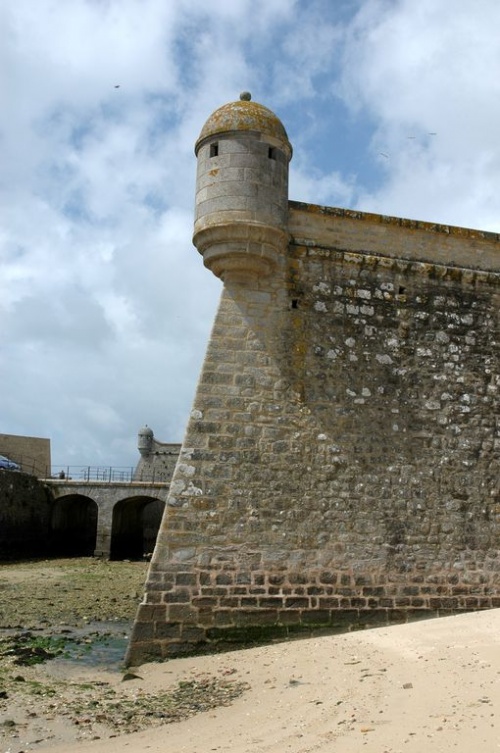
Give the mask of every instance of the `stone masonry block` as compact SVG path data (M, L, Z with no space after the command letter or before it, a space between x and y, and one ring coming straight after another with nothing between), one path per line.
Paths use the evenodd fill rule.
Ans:
M155 638L160 640L169 639L179 639L181 632L181 625L177 623L162 622L155 625Z
M199 627L183 626L181 633L181 638L183 642L194 643L199 643L205 640L206 634L204 629Z
M284 607L292 609L305 609L309 608L310 604L310 600L308 598L294 597L289 597L285 599Z
M299 625L301 622L301 617L302 611L298 609L297 610L289 609L282 609L278 611L278 623L282 625Z
M155 622L164 620L166 616L166 608L164 605L148 604L141 604L139 608L138 618L135 623L140 623Z
M198 610L193 607L189 604L169 604L167 608L166 617L166 621L171 622L179 622L184 623L184 622L196 624L198 614Z
M196 573L190 572L182 572L176 574L175 578L175 582L177 586L195 586L197 583L197 577Z
M252 622L249 624L260 625L269 625L276 624L278 620L278 610L272 609L259 609L252 613ZM235 616L235 620L238 618Z
M166 593L164 596L165 602L169 604L180 603L186 603L191 601L192 596L190 591L186 589L182 589Z
M134 640L138 642L148 642L152 640L155 636L155 623L151 622L136 622L134 629Z
M236 623L234 622L235 618L236 610L218 610L214 612L214 625L220 627L227 627L232 626Z
M321 624L325 625L330 623L331 616L331 612L329 610L313 609L309 609L307 610L303 610L301 614L301 622L304 624Z

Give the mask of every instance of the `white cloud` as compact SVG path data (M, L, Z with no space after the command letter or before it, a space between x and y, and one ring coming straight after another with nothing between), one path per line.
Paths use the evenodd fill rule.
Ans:
M387 175L385 187L369 193L362 193L359 203L372 210L395 214L400 213L457 224L481 224L487 227L499 227L494 197L498 187L499 154L497 133L500 120L500 51L496 30L500 21L500 6L491 0L482 0L472 6L465 0L453 3L453 11L445 0L427 0L417 3L406 0L396 3L374 0L366 3L350 30L346 51L341 91L347 102L361 115L365 108L377 124L373 140L373 152L380 157Z
M136 431L147 422L164 441L181 440L221 287L205 268L191 242L195 172L194 143L209 113L246 89L281 116L293 142L290 198L460 224L498 228L499 154L498 139L500 54L496 36L500 14L496 0L455 1L451 12L448 0L218 0L203 5L196 0L73 0L20 0L0 7L0 65L3 100L0 115L0 266L0 381L8 399L2 403L2 432L52 437L54 463L132 465L137 461Z

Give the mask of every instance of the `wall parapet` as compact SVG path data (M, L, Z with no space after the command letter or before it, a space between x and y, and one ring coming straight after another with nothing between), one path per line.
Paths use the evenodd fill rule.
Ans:
M434 263L446 266L454 266L493 272L500 270L500 235L496 233L405 219L401 218L289 201L289 230L294 244L319 248L337 248L344 251L382 255L395 258Z

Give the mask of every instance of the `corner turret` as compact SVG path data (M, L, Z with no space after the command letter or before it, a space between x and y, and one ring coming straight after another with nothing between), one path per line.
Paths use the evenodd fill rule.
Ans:
M147 457L152 453L153 445L154 434L152 429L146 425L140 429L138 433L138 449L142 457Z
M245 92L238 101L227 104L215 111L206 122L196 143L195 150L198 162L196 192L196 209L193 242L203 256L204 264L225 282L247 282L270 274L276 266L278 256L286 250L289 238L287 229L288 209L288 167L292 154L292 148L282 123L268 108L251 101L251 95Z

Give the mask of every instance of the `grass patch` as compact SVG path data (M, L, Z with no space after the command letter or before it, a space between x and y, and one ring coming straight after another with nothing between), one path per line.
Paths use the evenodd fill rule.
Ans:
M55 658L65 654L69 640L66 638L55 636L36 636L29 632L6 638L0 640L0 657L11 658L14 665L23 666L33 666Z

